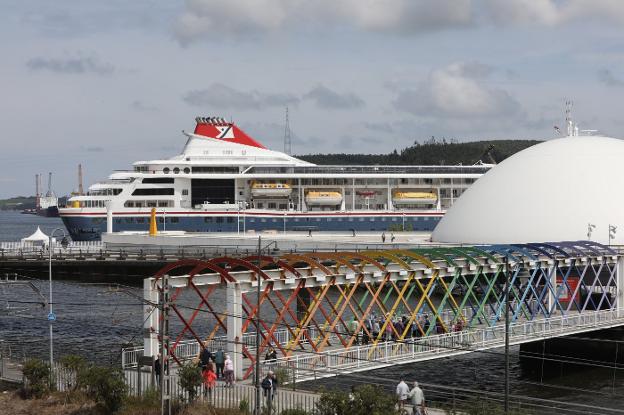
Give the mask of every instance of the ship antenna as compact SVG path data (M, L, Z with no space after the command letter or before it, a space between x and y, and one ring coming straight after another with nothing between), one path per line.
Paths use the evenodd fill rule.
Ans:
M289 111L288 107L286 107L285 112L285 120L284 141L284 152L289 155L291 155L292 149L291 132L289 124Z
M575 125L572 119L571 110L572 112L573 101L569 100L568 99L565 103L566 107L565 113L566 117L566 132L568 137L578 135L577 130L578 132L578 127Z

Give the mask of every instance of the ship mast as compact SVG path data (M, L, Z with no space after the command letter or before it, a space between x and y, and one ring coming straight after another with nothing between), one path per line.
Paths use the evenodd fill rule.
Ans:
M292 150L291 133L290 127L289 124L289 111L288 107L286 107L285 114L285 121L284 142L284 153L291 155Z

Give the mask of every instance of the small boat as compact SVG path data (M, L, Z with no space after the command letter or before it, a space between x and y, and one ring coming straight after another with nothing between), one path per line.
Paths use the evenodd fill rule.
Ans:
M403 204L425 204L429 205L437 203L438 198L436 193L432 192L420 191L408 191L410 190L398 191L398 190L393 192L393 196L392 199L393 203L398 205Z
M333 206L338 205L342 203L342 194L337 191L325 191L311 190L306 192L305 197L305 201L308 206Z
M276 182L268 183L264 183L254 182L251 187L251 192L254 197L288 197L292 193L292 189L290 185L286 183L280 183Z

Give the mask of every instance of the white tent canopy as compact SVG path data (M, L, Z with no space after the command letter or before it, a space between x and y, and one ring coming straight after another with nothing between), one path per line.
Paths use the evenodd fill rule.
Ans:
M40 245L40 244L47 245L49 242L49 237L43 232L41 230L38 226L37 230L31 235L25 238L22 238L21 241L23 244L27 244Z

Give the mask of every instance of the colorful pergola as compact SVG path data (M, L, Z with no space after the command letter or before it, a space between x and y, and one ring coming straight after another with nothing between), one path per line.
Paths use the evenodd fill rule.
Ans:
M260 352L262 356L271 345L280 356L290 356L302 351L318 352L338 348L348 349L365 341L374 348L385 341L403 341L410 338L436 335L454 330L497 325L505 316L505 284L509 281L509 314L511 323L593 310L616 309L618 299L618 253L608 247L591 241L573 241L508 245L462 246L352 252L315 252L286 254L279 256L220 257L209 260L187 259L166 266L145 283L145 299L158 304L164 274L171 294L170 314L180 321L180 330L170 337L169 352L172 359L179 360L178 347L191 339L206 348L221 342L233 357L238 377L246 378L251 374L255 355L254 332L261 330ZM158 342L158 309L148 305L146 309L146 326L145 355L155 355ZM196 302L189 306L179 304L181 292L194 292ZM260 317L258 313L257 281L261 280ZM201 331L196 328L199 320L204 322ZM243 365L243 355L252 364Z

